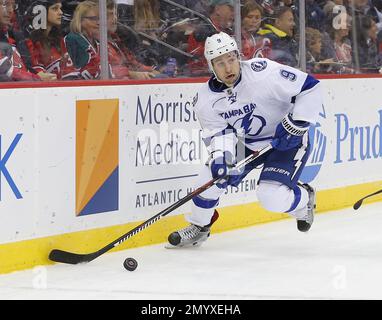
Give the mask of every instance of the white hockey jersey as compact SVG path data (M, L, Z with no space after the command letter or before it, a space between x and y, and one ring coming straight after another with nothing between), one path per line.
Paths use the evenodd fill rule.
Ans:
M303 120L315 124L322 106L322 99L319 85L319 81L309 75L294 68L266 59L254 59L241 62L241 74L234 86L230 88L212 78L202 86L194 100L194 109L203 131L203 138L210 152L215 150L230 151L234 154L235 146L239 138L250 150L256 150L263 147L272 140L276 128L285 115L292 112L294 120Z

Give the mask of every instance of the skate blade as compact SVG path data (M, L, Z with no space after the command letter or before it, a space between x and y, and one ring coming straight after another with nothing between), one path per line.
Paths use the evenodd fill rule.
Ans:
M163 246L167 249L178 249L182 247L171 245L173 244L168 243Z
M197 243L186 245L179 246L175 246L169 243L165 244L165 246L163 246L167 249L182 249L197 248L201 246L203 242L197 242Z

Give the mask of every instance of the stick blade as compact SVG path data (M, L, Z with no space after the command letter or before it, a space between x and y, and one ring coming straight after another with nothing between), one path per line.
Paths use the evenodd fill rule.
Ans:
M358 210L362 203L363 199L360 200L355 203L354 202L353 208L354 210Z
M89 262L93 260L96 256L93 254L78 254L65 251L56 249L55 249L50 252L49 257L50 260L56 262L68 264L76 264Z

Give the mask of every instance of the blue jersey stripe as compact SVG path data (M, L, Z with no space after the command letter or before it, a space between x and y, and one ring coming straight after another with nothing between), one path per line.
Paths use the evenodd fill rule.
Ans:
M319 83L319 81L310 75L308 74L306 79L301 89L300 93L304 91L306 91L312 88ZM293 96L291 99L291 103L295 104L296 96Z
M197 207L207 209L213 208L218 205L219 201L219 199L215 200L213 199L205 199L199 196L197 196L192 199L192 200Z
M301 92L306 91L314 87L319 81L312 76L310 75L308 75L302 87Z

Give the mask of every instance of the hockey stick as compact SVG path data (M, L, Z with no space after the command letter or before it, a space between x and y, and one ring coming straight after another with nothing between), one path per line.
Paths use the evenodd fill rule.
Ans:
M217 182L227 177L220 178L214 178L198 188L167 208L147 220L99 250L88 254L81 254L55 249L50 252L49 257L51 261L69 264L75 264L89 262L95 259L101 255L121 244L131 237L140 232L160 219L184 204L193 198L211 187ZM241 168L253 161L272 149L272 145L267 145L267 146L258 151L256 151L238 163L237 162L236 168Z
M362 198L355 203L354 202L353 208L354 210L358 210L359 208L362 204L364 200L372 196L376 195L380 193L382 193L382 189L378 191L377 191Z

